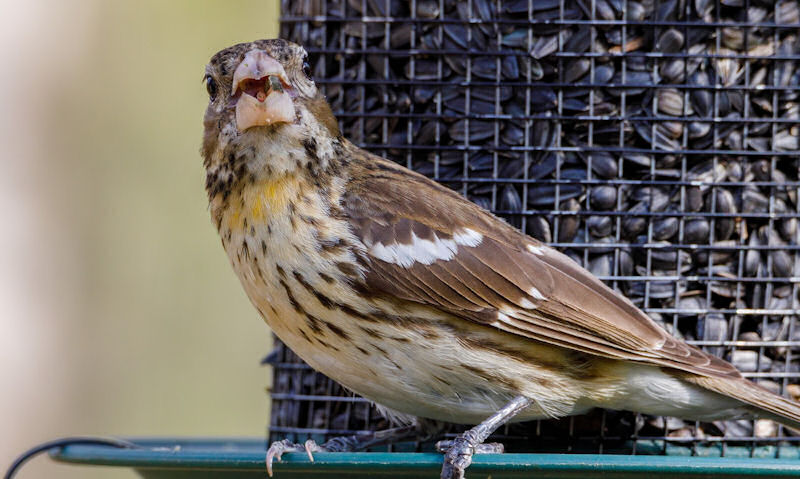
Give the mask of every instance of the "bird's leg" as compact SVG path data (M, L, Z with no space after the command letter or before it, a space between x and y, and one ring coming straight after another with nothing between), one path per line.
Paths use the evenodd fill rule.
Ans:
M499 427L507 422L521 411L529 406L533 401L526 397L520 396L515 398L501 409L478 425L460 435L451 441L441 441L436 445L440 451L445 453L441 475L441 479L463 479L466 468L471 464L473 453L503 452L502 444L483 445L484 440ZM490 447L481 448L482 445Z
M321 445L310 439L301 444L295 444L288 440L277 441L273 442L267 452L266 461L267 473L272 478L272 464L274 459L281 461L282 454L286 452L305 452L308 456L310 461L314 461L313 452L351 452L361 450L378 445L394 442L409 437L417 435L417 426L410 425L395 428L333 438Z

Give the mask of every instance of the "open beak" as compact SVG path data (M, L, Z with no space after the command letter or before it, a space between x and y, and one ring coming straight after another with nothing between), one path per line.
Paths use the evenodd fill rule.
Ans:
M237 128L242 131L255 126L265 126L278 123L295 121L295 111L291 96L289 92L290 88L285 71L279 62L262 50L254 49L247 53L234 72L232 87L232 96L235 100Z

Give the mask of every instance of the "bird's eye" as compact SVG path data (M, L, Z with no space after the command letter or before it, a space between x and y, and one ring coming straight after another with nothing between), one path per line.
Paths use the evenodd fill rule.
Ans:
M215 100L218 92L218 87L216 81L210 76L206 76L205 80L207 91L211 100Z
M304 61L302 66L303 72L308 79L311 80L312 78L312 70L310 65L308 61Z

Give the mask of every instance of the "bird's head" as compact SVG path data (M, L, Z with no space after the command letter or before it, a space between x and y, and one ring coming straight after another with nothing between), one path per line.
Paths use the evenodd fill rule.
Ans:
M218 181L222 175L242 177L243 174L270 171L278 173L290 166L287 156L310 138L339 138L338 124L325 98L319 91L312 77L307 53L303 47L281 39L272 39L234 45L215 54L206 67L204 79L210 100L204 118L204 135L202 151L207 169L216 173Z

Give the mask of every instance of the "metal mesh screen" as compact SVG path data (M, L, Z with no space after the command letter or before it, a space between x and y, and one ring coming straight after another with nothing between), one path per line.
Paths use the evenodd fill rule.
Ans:
M627 296L673 334L726 359L767 388L797 398L800 394L800 325L798 321L798 262L800 94L800 6L797 1L715 0L321 0L282 1L282 36L305 46L311 57L316 80L326 93L346 138L448 185L533 236L560 249ZM793 434L769 421L729 421L704 424L599 410L587 416L509 426L496 435L507 442L522 439L520 450L702 454L797 454ZM269 358L275 369L271 431L273 438L328 437L387 426L369 404L312 370L280 344Z

